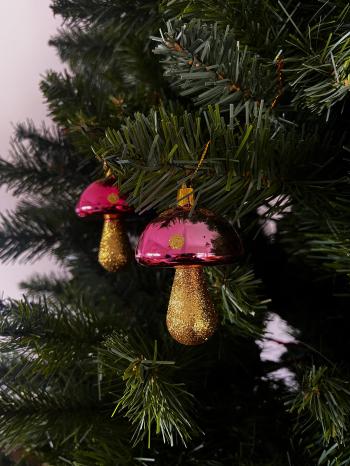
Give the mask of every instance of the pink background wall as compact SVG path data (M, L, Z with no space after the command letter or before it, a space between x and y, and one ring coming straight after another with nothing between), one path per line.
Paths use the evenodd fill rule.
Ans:
M13 132L12 124L29 118L39 125L42 120L48 121L46 109L39 88L39 82L41 77L48 68L59 70L62 66L53 48L49 47L47 43L50 37L60 25L60 18L54 18L49 6L51 0L0 0L0 7L0 51L1 66L0 79L0 153L2 157L7 157L9 146L9 140ZM21 293L17 283L36 272L49 272L56 269L52 260L46 258L33 264L0 264L0 296L20 297ZM0 211L3 212L15 205L15 200L4 188L0 188Z

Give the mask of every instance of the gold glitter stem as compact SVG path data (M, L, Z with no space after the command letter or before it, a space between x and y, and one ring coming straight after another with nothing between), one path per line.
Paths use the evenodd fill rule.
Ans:
M167 320L167 325L169 332L175 340L184 345L198 345L203 343L214 333L217 326L218 317L207 288L205 277L203 273L203 267L199 266L178 266L175 270L175 275L168 307Z
M131 250L129 240L122 223L121 219L116 215L106 215L104 217L104 222L102 235L99 250L98 261L108 272L115 272L126 265L129 261L131 257Z

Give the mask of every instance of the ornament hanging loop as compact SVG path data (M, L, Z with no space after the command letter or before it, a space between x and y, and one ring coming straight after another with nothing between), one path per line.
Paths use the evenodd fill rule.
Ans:
M211 142L211 140L209 140L206 144L199 160L197 166L194 171L191 177L191 182L193 179L197 174L200 168L203 163L208 150L209 146Z
M193 173L190 177L190 187L187 187L186 183L182 183L181 187L178 189L177 196L177 205L180 207L188 207L193 208L195 199L193 187L191 186L193 178L196 176L204 160L208 150L211 140L209 140L206 144L197 165Z

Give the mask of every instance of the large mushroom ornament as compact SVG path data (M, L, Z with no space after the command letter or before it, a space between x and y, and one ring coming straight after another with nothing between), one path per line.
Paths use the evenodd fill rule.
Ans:
M138 262L146 266L167 267L175 267L175 274L170 297L166 321L169 332L176 341L185 345L197 345L206 341L214 332L217 326L218 316L209 294L203 271L203 267L232 263L243 251L241 240L233 227L223 218L218 216L209 210L201 208L193 209L193 189L182 187L178 193L178 207L165 211L157 218L147 225L139 240L136 252L136 258Z

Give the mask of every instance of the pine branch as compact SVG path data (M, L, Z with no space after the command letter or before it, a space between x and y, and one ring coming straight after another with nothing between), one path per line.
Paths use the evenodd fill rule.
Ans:
M107 416L95 407L89 399L87 391L73 390L62 397L58 393L54 395L38 389L34 392L17 385L15 390L9 398L9 387L6 387L6 392L2 389L0 393L0 432L1 436L0 446L8 453L24 447L29 452L33 451L45 461L58 465L73 464L75 454L82 456L81 451L85 451L85 456L91 449L91 457L97 445L102 443L101 439L104 439L104 449L118 461L119 457L121 462L132 455L128 450L126 437L127 429L123 420L117 427L117 422L109 421ZM4 405L8 403L9 410L4 410ZM17 391L21 387L21 392Z
M136 114L134 120L128 119L121 131L107 131L105 140L95 147L96 156L105 161L117 176L124 192L130 192L129 201L137 206L137 211L142 212L150 208L162 209L175 204L177 187L186 181L190 181L206 142L211 139L209 150L196 178L196 188L199 197L205 194L205 202L208 207L215 206L215 210L222 213L233 212L241 204L240 215L253 210L265 199L281 188L278 180L268 180L266 176L271 170L272 161L268 159L268 143L272 147L281 141L282 133L274 140L268 140L268 135L271 130L271 121L260 114L249 125L240 127L239 123L233 119L227 124L221 115L218 107L210 108L202 114L185 113L180 116L169 114L162 110L158 113L153 111L147 116Z
M295 7L274 2L265 1L260 3L232 0L220 4L205 0L193 0L189 6L187 1L163 1L164 14L171 19L176 15L184 21L194 18L214 23L218 22L223 35L225 26L231 26L235 39L249 46L250 53L255 52L261 53L265 60L260 59L270 71L270 76L273 80L271 65L273 58L279 50L286 56L284 75L286 86L291 86L292 94L292 102L295 106L304 107L318 114L329 111L334 105L347 99L349 90L349 66L347 58L349 54L349 42L347 34L350 11L347 2L328 2L321 4L317 2L298 3ZM174 78L181 76L175 83L183 93L191 92L190 80L186 83L186 67L192 73L196 71L203 74L203 81L208 67L200 67L201 62L198 58L192 59L190 51L186 52L172 35L170 42L166 36L163 40L163 47L157 47L160 53L169 56L165 72ZM269 95L269 86L262 80L262 95ZM193 81L192 92L200 92L200 87L196 91L195 86L199 81ZM220 94L216 95L211 91L214 101L220 99ZM255 79L256 71L250 75L251 81ZM198 69L188 66L192 62ZM186 30L180 34L189 35ZM272 56L265 56L268 51ZM206 93L210 95L210 88ZM261 80L258 74L256 79Z
M75 176L71 178L72 188L75 182L77 187L81 187L85 179L81 173L82 163L75 155L67 141L57 129L49 129L45 126L39 129L35 127L33 123L29 121L25 124L17 124L15 136L12 140L10 155L10 160L0 158L0 184L5 184L17 195L25 193L31 197L35 195L46 199L50 196L56 196L65 189L67 181L67 173L75 173Z
M53 0L51 7L54 13L62 16L64 20L70 25L82 24L86 27L100 25L113 25L117 27L125 26L125 28L129 33L149 35L149 29L154 28L158 21L160 21L158 10L158 1L153 0L149 0L142 2L138 0L133 0L127 3L119 0L86 0L82 6L80 0Z
M132 42L125 39L124 32L117 28L95 28L87 30L78 27L61 29L58 34L49 43L57 49L62 61L68 63L75 75L95 77L97 75L105 80L108 87L113 83L114 89L118 89L119 94L127 92L149 93L150 89L154 92L159 92L161 85L161 70L155 57L151 53L148 40L134 38Z
M161 434L164 442L174 446L177 437L185 446L194 434L198 434L199 430L190 415L193 403L192 396L187 392L182 384L177 384L171 381L171 374L174 370L175 361L164 361L158 359L157 342L154 343L153 353L145 344L142 337L138 336L138 342L117 333L115 333L106 340L106 346L112 354L128 364L123 374L123 379L125 383L125 390L116 407L113 414L119 411L125 412L125 416L130 420L134 430L133 438L134 446L144 438L148 436L148 447L150 447L152 430L155 429L155 434Z
M270 107L277 93L276 74L272 56L269 61L263 60L256 54L250 52L235 39L234 32L228 28L223 32L214 25L203 24L199 21L193 21L180 29L178 25L168 22L167 32L163 33L161 38L154 38L159 44L153 52L164 57L162 61L165 68L165 74L172 82L173 87L183 96L188 96L192 98L196 106L205 107L210 104L218 104L224 112L228 110L231 103L235 106L233 117L242 112L252 113L255 106L265 105Z
M28 279L19 283L19 287L24 290L24 294L28 297L34 297L40 295L53 295L57 297L62 295L69 286L69 279L64 276L53 273L45 275L41 275L35 274Z
M350 275L348 226L350 215L350 186L348 178L341 183L331 186L324 186L324 193L321 187L314 193L309 193L309 204L313 208L306 208L300 197L298 204L292 207L292 212L280 222L280 240L292 255L310 263L317 271L322 267L328 273L334 273Z
M154 92L154 88L140 81L141 75L143 80L151 73L143 74L143 68L134 70L136 74L123 74L124 66L128 66L134 62L132 58L130 62L119 67L116 74L113 68L109 70L109 76L104 73L97 73L93 64L89 64L89 70L71 75L67 72L63 73L49 72L41 83L41 88L49 107L51 117L62 129L70 143L76 148L77 155L84 156L86 165L91 157L91 146L103 136L106 127L119 128L124 118L141 108L148 108L150 104L155 105L159 103L159 94ZM156 72L152 77L153 81L157 81ZM118 76L122 77L122 82L118 82ZM90 168L89 177L94 169ZM149 61L144 57L145 64ZM140 99L144 104L139 105ZM141 50L137 50L139 55ZM98 177L95 172L94 177Z
M341 444L349 427L348 422L350 410L350 390L348 381L341 379L334 374L329 372L326 367L321 367L317 368L314 366L303 376L302 389L289 404L291 413L295 413L301 418L298 420L299 428L303 432L315 429L315 424L322 432L323 440L325 445L334 440Z
M278 2L265 0L259 3L254 0L190 0L179 0L175 2L171 0L163 0L161 6L162 13L166 18L171 20L175 17L185 23L194 19L213 24L217 23L219 28L223 30L228 26L233 30L237 40L247 45L249 49L264 56L268 52L275 55L292 30L294 33L294 27L285 15ZM310 1L305 4L298 3L293 9L292 19L299 24L316 12L320 5L316 0L310 8Z
M65 305L54 300L43 300L36 303L14 301L4 304L1 312L0 329L2 336L0 348L2 359L8 369L3 375L0 390L0 447L9 452L24 447L27 452L35 451L38 456L51 463L62 464L66 461L73 461L76 455L92 459L103 451L120 459L121 463L131 456L130 448L126 447L128 426L122 419L108 420L108 411L112 409L109 398L111 391L114 397L121 392L121 388L110 376L107 371L103 372L97 357L99 343L103 340L103 335L114 327L117 319L115 309L110 307L108 313L95 312L81 302L79 307Z
M217 23L223 30L228 25L235 30L239 40L243 40L246 44L249 37L252 46L265 50L268 45L266 38L268 29L273 29L268 36L269 40L281 24L282 20L272 9L269 1L257 2L253 0L238 1L236 0L218 0L214 1L202 0L193 0L189 3L188 0L179 0L175 2L171 0L163 0L161 4L161 10L164 16L169 19L176 17L184 22L194 19L199 19L206 22L213 23ZM275 27L271 27L271 14L275 22Z
M133 120L127 119L121 131L107 130L105 139L94 148L97 157L105 162L118 178L119 185L129 196L128 201L136 207L136 211L141 213L151 208L162 210L175 205L177 188L184 182L193 182L198 200L219 213L226 214L235 221L241 221L269 199L277 196L285 201L270 205L267 215L286 212L286 198L292 203L306 203L305 199L310 199L310 208L323 211L332 207L328 199L330 192L335 192L349 183L343 174L347 164L344 160L343 140L338 134L310 124L282 128L272 122L267 113L259 113L244 126L235 119L224 120L218 107L209 107L204 113L169 114L163 109L159 112L151 111L149 115L136 114ZM208 140L212 142L194 180L193 176L201 154ZM344 203L348 199L345 192Z
M60 197L55 201L35 203L24 201L19 202L15 211L1 214L0 218L2 226L0 232L0 257L2 261L8 261L22 257L26 261L37 260L46 253L53 254L62 261L77 249L83 251L91 251L93 243L97 245L96 225L90 225L84 226L74 213L75 198L72 202L70 193ZM67 237L71 237L71 244L66 241ZM86 238L87 243L82 243L82 238Z
M267 309L267 304L270 300L262 298L262 283L254 275L253 271L248 269L243 263L238 266L224 270L216 267L207 269L210 280L216 301L216 306L222 309L222 322L229 331L245 336L256 338L261 338L261 327L258 322L261 324Z
M70 75L66 70L63 74L51 71L47 73L45 78L40 85L41 90L47 101L50 112L56 122L65 128L73 126L75 117L77 120L80 114L86 117L88 122L98 127L95 130L99 129L100 120L104 120L100 117L105 114L106 110L111 104L108 97L114 93L113 84L99 75L82 76L79 74Z
M59 54L60 59L64 62L68 63L76 71L84 72L84 70L91 70L94 66L98 66L99 73L107 73L111 63L115 60L114 55L120 47L114 42L118 32L113 28L98 28L87 30L78 26L74 27L69 27L61 28L55 36L51 38L49 44L55 48ZM114 78L116 82L120 81L121 77L118 73Z
M1 312L0 329L3 339L0 344L1 354L6 355L9 361L13 361L11 371L2 379L5 381L11 379L15 370L17 381L34 379L45 380L45 385L50 383L54 377L58 378L62 377L62 383L67 384L72 383L73 380L80 379L80 383L88 377L96 378L96 348L101 340L104 333L112 330L115 325L115 310L114 305L109 312L99 316L95 313L81 300L80 307L61 303L51 298L50 302L44 299L34 303L14 301L9 303L6 309ZM21 375L20 379L18 369Z
M348 25L350 18L350 7L348 3L339 13L327 21L314 21L308 28L308 33L302 36L298 35L291 37L290 41L294 49L294 53L290 52L291 57L286 60L287 65L286 74L293 90L296 94L292 102L297 106L304 106L318 114L326 111L328 116L331 108L338 103L343 102L343 108L349 96L350 86L350 64L349 60L350 48L350 42L348 30Z

